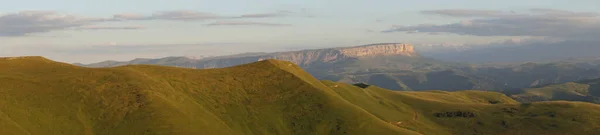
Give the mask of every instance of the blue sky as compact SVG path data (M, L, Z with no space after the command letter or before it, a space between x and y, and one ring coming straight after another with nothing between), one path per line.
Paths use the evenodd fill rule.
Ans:
M29 0L12 1L0 0L0 43L0 56L42 55L59 61L88 63L106 60L127 60L140 57L147 58L190 55L195 56L222 55L237 53L263 51L282 51L296 49L350 46L382 42L398 42L418 44L482 44L514 38L543 37L583 40L590 39L590 35L599 34L598 16L600 1L594 0L450 0L421 0L417 1L391 0L204 0ZM538 20L550 20L553 24L544 23L540 25ZM561 35L555 32L567 30L572 31Z

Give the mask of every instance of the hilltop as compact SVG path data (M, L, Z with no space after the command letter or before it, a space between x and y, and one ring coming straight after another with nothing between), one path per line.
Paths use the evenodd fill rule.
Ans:
M72 134L242 134L346 134L414 134L414 132L392 126L378 119L367 112L343 100L332 91L290 62L267 60L251 64L222 69L198 70L156 66L141 65L94 69L73 66L57 62L48 63L36 57L13 60L0 60L0 123L2 130L2 134L45 134L49 133ZM364 124L371 126L360 126Z
M595 134L600 122L600 106L593 104L577 102L545 102L526 104L521 104L500 93L475 91L444 92L440 91L412 92L400 92L367 85L356 85L317 80L294 63L272 59L226 68L200 70L150 65L133 65L108 68L86 68L55 62L39 57L24 57L19 59L9 58L0 58L0 124L1 134L198 134Z

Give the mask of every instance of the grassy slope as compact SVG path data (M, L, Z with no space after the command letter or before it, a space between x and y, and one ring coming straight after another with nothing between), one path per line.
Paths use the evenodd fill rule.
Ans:
M77 67L66 64L56 63L42 58L35 57L14 60L0 59L0 130L0 134L200 134L386 134L506 134L591 134L600 126L600 106L592 104L573 102L545 102L529 104L519 104L509 98L498 93L472 91L450 92L433 91L423 92L395 92L372 86L364 89L352 85L316 80L296 66L288 62L269 60L251 64L221 69L198 70L144 65L94 69ZM457 111L474 113L475 117L470 118L456 117L436 118L435 113Z
M53 62L40 57L31 57L20 59L0 59L0 124L1 134L176 134L416 134L414 132L388 124L342 98L333 91L291 63L271 60L224 69L199 70L143 65L96 69L76 67L71 65Z
M555 84L543 86L532 88L522 89L509 91L505 92L515 99L522 102L532 102L541 101L556 100L575 101L579 101L595 103L600 103L600 79L591 79L577 82L571 82L560 84Z
M584 100L585 97L590 95L588 94L588 90L590 86L587 84L582 84L570 82L564 84L554 85L544 86L546 87L524 89L522 93L511 95L514 99L524 102L538 101L561 100L575 101L580 100Z
M324 83L331 87L343 97L354 104L363 108L379 118L393 124L425 134L539 134L555 134L559 135L572 134L596 134L600 133L597 128L600 126L600 106L593 104L577 102L543 102L528 104L520 104L510 98L498 93L492 92L470 91L449 92L435 91L411 92L390 91L372 86L363 89L351 85L324 81ZM455 112L457 111L474 113L475 117L470 118L456 117L436 117L434 113L447 112Z

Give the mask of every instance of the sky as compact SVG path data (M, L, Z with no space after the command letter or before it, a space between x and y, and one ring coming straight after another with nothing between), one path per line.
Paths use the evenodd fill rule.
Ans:
M92 63L107 60L130 60L136 58L157 58L171 56L207 56L226 55L247 52L266 52L361 45L374 43L391 42L418 44L483 44L508 40L534 38L542 37L569 40L596 40L600 35L600 1L596 0L414 0L201 0L34 0L0 0L0 31L0 56L43 56L57 61L68 62Z

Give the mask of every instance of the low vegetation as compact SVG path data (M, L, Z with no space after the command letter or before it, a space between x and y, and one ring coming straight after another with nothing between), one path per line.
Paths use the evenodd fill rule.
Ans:
M362 134L513 134L597 134L600 123L600 105L578 102L545 102L521 104L500 93L476 91L445 92L441 91L408 92L392 91L371 85L355 85L317 80L297 66L289 62L269 60L227 68L199 70L159 66L141 65L106 68L85 68L51 61L41 57L24 57L19 59L11 58L0 58L0 130L0 134L172 134L257 134Z

